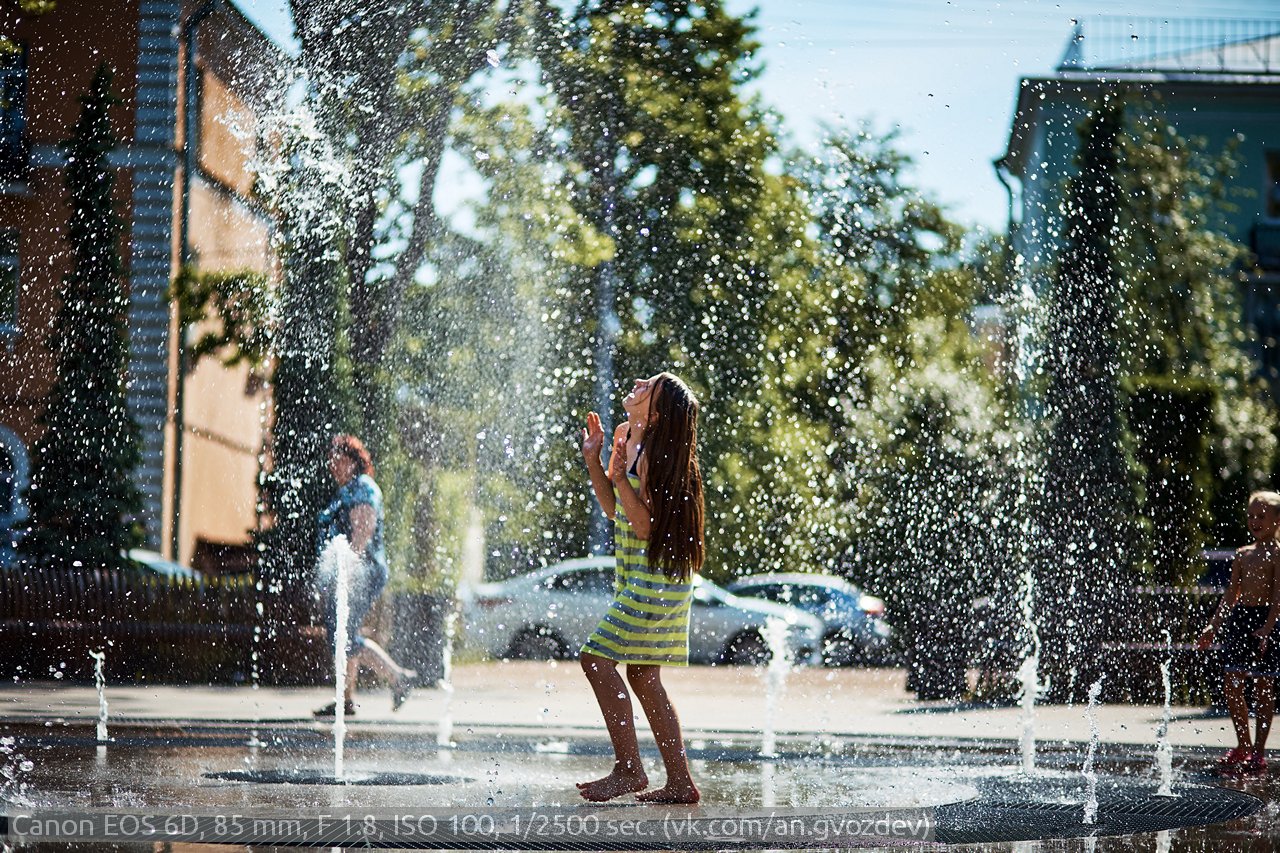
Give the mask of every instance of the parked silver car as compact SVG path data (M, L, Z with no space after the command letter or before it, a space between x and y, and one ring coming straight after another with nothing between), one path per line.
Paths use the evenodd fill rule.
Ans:
M614 594L614 558L602 556L569 560L503 582L482 584L463 597L464 648L479 650L494 658L566 659L574 657L606 611ZM817 664L822 623L799 609L755 599L743 599L700 577L696 578L690 620L690 661L703 663L760 664L772 658L767 625L772 618L786 625L786 652L792 661Z
M867 594L838 576L823 574L794 573L759 574L740 579L729 586L729 590L741 596L755 597L800 608L821 620L823 625L821 654L824 665L841 666L859 663L884 664L890 656L892 631L884 619L884 601Z

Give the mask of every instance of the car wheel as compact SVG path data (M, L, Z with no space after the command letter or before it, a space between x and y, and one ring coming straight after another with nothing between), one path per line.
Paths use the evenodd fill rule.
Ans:
M759 666L767 664L772 656L772 652L761 635L755 631L746 631L735 636L726 646L723 653L724 662L731 665L746 665Z
M555 632L545 628L525 628L513 638L507 656L514 659L535 660L546 660L561 659L565 657L566 644Z
M844 667L853 665L858 660L858 651L851 639L847 636L838 632L834 632L823 637L822 650L822 661L824 666L831 667Z

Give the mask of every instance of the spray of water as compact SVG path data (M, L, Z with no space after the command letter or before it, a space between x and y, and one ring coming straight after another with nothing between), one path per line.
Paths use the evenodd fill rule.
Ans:
M334 670L335 678L334 763L334 775L337 780L345 777L344 759L346 729L345 714L345 700L348 657L347 659L350 582L359 565L359 559L351 549L345 536L337 536L328 543L318 563L318 571L326 575L331 573L335 600Z
M1167 658L1160 666L1164 690L1164 705L1161 721L1157 730L1156 767L1160 781L1157 796L1173 797L1178 796L1172 792L1172 781L1173 775L1172 762L1173 750L1168 734L1171 717L1171 689L1170 662Z
M458 613L452 609L445 619L445 635L442 653L442 675L437 684L444 696L444 702L437 730L436 741L437 746L448 748L456 745L452 740L453 723L452 716L452 705L455 691L451 681L452 659L452 649L457 627Z
M1082 772L1086 787L1086 798L1084 808L1083 824L1088 825L1094 824L1098 810L1097 787L1097 775L1094 768L1095 758L1100 739L1100 732L1097 719L1097 709L1102 688L1103 677L1101 677L1089 687L1086 714L1090 729L1090 741Z
M764 675L766 683L766 707L761 750L762 756L777 757L777 719L778 707L785 691L787 677L792 668L788 644L789 628L783 620L772 617L766 620L764 635L770 656Z
M99 706L99 715L96 734L98 743L102 744L108 742L108 704L105 695L105 651L90 651L89 655L94 661L95 682L97 690Z
M462 600L470 599L472 589L483 580L485 541L483 514L478 507L473 506L469 514L465 538L461 552L461 562L458 582L457 597ZM442 655L442 667L437 686L443 693L444 701L436 736L436 745L446 748L454 746L452 739L453 724L452 715L452 706L454 698L454 687L452 683L452 657L453 647L458 631L458 612L451 608L445 619Z
M1035 772L1036 735L1035 730L1035 704L1039 686L1039 637L1034 611L1034 576L1029 566L1023 576L1021 603L1024 630L1029 637L1028 651L1018 670L1018 677L1020 684L1020 703L1022 711L1021 758L1023 773L1030 774Z
M34 769L34 763L16 750L16 738L7 736L0 738L0 802L26 806L32 804L26 794L26 784L22 779L22 775Z

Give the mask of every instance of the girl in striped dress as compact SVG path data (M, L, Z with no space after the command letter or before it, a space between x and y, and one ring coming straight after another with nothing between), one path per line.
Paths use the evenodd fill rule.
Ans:
M660 679L660 666L687 666L689 617L693 579L704 559L702 481L696 453L698 403L685 383L668 372L637 381L623 403L628 420L617 429L607 472L600 459L604 436L599 415L589 413L581 444L595 494L605 514L615 521L615 597L602 621L586 642L579 658L602 711L615 753L614 770L605 778L577 785L584 799L604 801L648 787L635 731L628 682L644 710L665 765L667 780L663 788L637 795L639 801L658 803L697 803L700 794L691 777L678 717ZM626 682L618 672L618 663L627 664Z

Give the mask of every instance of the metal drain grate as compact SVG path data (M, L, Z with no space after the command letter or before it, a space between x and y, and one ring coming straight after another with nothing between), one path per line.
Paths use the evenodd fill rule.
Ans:
M391 772L381 773L353 772L338 780L332 772L309 769L276 769L268 770L211 772L204 774L205 778L236 782L266 784L368 786L432 786L468 783L474 780L465 777L434 774Z
M1258 798L1234 790L1209 787L1178 787L1174 798L1156 796L1148 786L1118 784L1098 794L1098 811L1094 824L1083 824L1083 806L1079 801L1057 802L1005 797L1000 794L1021 793L1029 783L996 783L977 800L938 807L935 812L937 841L952 844L992 843L1149 833L1186 827L1210 825L1249 816L1259 811L1264 804Z

